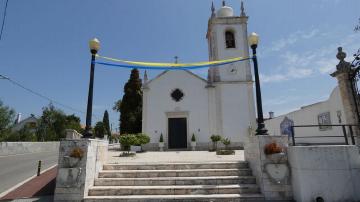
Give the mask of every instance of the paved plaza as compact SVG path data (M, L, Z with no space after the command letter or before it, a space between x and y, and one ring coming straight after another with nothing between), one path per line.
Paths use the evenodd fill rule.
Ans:
M234 155L218 155L214 152L202 151L174 151L156 152L152 151L142 153L138 153L132 157L119 157L121 151L109 150L108 155L107 164L121 164L144 163L160 163L193 162L219 162L240 161L244 161L244 150L236 150Z

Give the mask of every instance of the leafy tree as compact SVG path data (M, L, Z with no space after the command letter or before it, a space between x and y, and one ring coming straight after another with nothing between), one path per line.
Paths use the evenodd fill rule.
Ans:
M27 125L26 124L23 128L18 131L12 133L7 140L8 141L17 141L28 142L32 142L37 141L37 137L34 128L32 128Z
M141 87L142 83L139 77L139 71L136 69L132 69L130 77L128 81L124 87L124 94L122 100L120 101L120 105L119 109L120 113L120 134L135 134L141 132L142 114L142 92Z
M15 112L14 110L9 108L9 107L4 105L2 101L0 99L0 133L9 128L11 124L12 124L14 120Z
M76 115L67 115L63 112L61 110L57 109L50 103L49 105L43 108L43 111L41 116L38 122L37 127L36 133L38 141L57 141L61 139L61 138L65 138L65 129L73 129L81 132L80 118L75 116Z
M104 135L107 135L109 139L110 142L112 142L112 136L110 126L109 119L109 115L107 110L105 110L103 118L104 131Z
M98 122L97 122L94 128L95 136L96 137L100 138L104 138L105 129L104 124L104 123L100 121Z
M356 32L360 31L360 17L358 20L358 24L355 26L354 31Z

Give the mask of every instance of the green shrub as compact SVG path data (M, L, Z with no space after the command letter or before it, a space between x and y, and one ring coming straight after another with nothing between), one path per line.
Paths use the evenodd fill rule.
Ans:
M213 135L209 138L211 138L212 142L217 142L221 140L223 138L219 135Z
M127 151L128 154L130 150L130 148L131 145L136 145L138 142L138 137L137 139L136 135L132 134L124 134L126 135L121 135L119 139L120 143L123 147L123 149Z
M193 132L191 140L192 142L196 142L196 139L194 134Z
M212 135L210 138L213 143L213 150L217 150L217 143L223 138L219 135Z
M161 133L159 142L164 142L163 138L163 134Z
M137 140L137 144L135 144L140 146L146 144L150 142L150 138L149 136L145 134L140 133L136 135Z
M230 145L231 142L229 138L224 138L221 140L224 145L225 145L225 149L227 150L229 145Z

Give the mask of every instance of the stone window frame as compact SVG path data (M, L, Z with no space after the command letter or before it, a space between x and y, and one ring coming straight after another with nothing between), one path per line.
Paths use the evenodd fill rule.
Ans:
M236 47L236 37L235 37L236 35L234 30L232 29L226 29L224 33L225 48L228 49L235 49ZM230 43L228 46L228 33L231 34L232 38L232 42L233 42L230 46Z
M318 120L319 130L321 131L332 130L332 126L320 126L323 124L327 125L331 125L332 124L331 121L331 116L330 112L326 112L318 114Z
M173 101L178 102L179 102L184 99L185 95L185 94L182 89L178 88L176 88L172 90L171 89L170 96L171 97ZM180 92L182 95L179 99L175 98L173 94L174 93L176 92L174 91L180 91Z

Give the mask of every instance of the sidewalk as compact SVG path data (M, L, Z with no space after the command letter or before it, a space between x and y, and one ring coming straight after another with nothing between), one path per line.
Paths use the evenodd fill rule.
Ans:
M18 201L35 201L31 199L25 199L28 198L39 198L34 200L37 201L43 201L38 197L43 198L43 196L47 196L47 199L51 199L54 192L56 181L57 170L57 166L53 168L32 179L6 195L4 197L0 198L1 201L8 201L14 199L23 199L21 200L15 200Z

